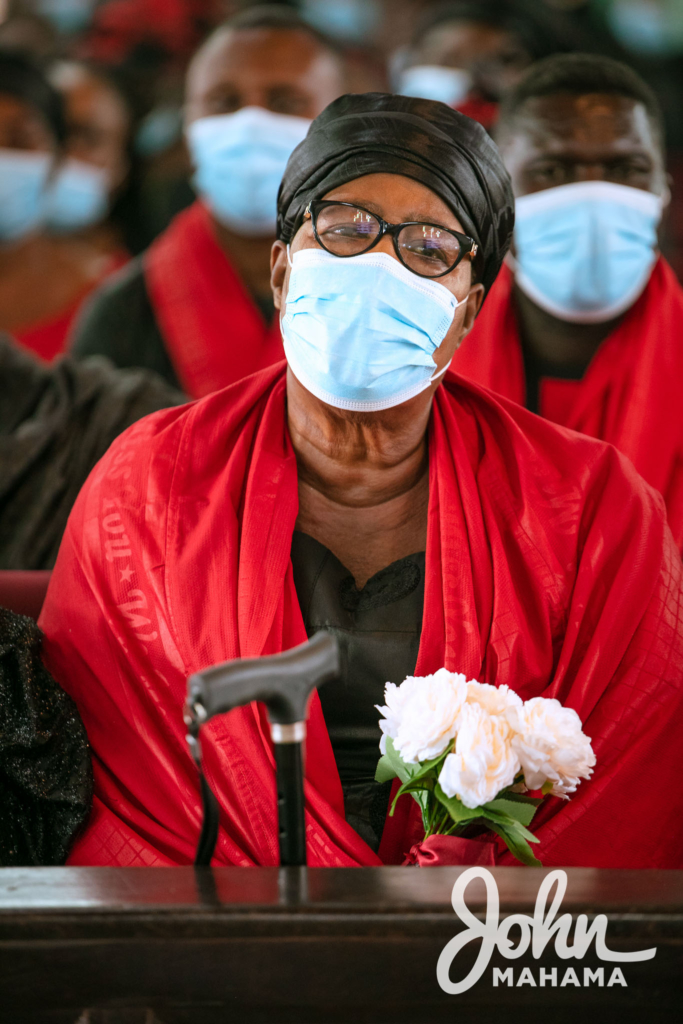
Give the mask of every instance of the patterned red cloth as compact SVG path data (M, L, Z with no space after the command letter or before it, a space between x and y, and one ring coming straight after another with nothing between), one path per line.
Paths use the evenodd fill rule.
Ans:
M571 800L548 799L533 820L539 858L547 865L683 868L683 744L683 644L682 565L665 520L664 503L613 447L560 428L459 378L451 378L435 392L429 439L430 479L424 616L416 674L429 674L444 665L490 684L508 684L524 698L551 696L576 709L594 746L598 768ZM280 364L203 400L144 418L115 441L80 493L67 528L41 617L47 666L80 707L94 753L96 803L89 827L72 852L71 864L188 864L193 856L201 819L198 778L187 748L182 713L188 674L226 659L279 652L306 640L289 554L298 507L297 464L287 428L284 366ZM202 739L207 775L223 810L215 864L272 865L279 859L273 755L263 708L253 705L211 720ZM307 834L310 865L372 865L380 862L343 818L342 792L318 697L311 702L306 765ZM418 804L406 795L386 824L380 854L386 863L400 863L420 835ZM500 848L497 863L517 863Z
M683 550L683 420L680 391L683 374L683 290L668 264L660 257L644 292L610 336L603 342L580 381L542 379L539 390L539 413L554 422L613 444L632 460L639 473L665 497L670 525L679 548ZM490 292L473 329L453 359L451 370L519 403L525 403L525 385L522 353L512 296L512 274L504 267Z
M271 325L267 325L246 288L215 239L209 214L201 203L197 202L176 217L169 227L149 248L145 261L145 279L147 288L166 347L183 390L194 398L203 397L282 359L283 350L277 315Z

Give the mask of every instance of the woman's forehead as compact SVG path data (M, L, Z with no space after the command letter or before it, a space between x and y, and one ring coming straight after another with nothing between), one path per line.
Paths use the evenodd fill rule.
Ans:
M389 173L373 173L352 180L329 191L321 198L355 203L393 223L404 221L433 221L459 231L463 230L458 218L446 203L433 191L422 183L404 175Z

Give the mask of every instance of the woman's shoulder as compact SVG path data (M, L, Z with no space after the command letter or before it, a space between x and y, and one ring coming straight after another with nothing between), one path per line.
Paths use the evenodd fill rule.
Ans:
M550 422L512 401L450 372L444 383L443 405L450 410L455 428L464 439L473 470L480 482L496 480L498 493L508 495L511 505L532 504L552 510L552 521L562 518L572 509L578 523L588 515L603 511L614 502L621 501L658 521L665 521L666 515L663 498L638 474L631 461L611 444Z
M520 460L540 463L545 459L549 459L571 473L572 469L584 477L587 468L606 459L622 462L628 467L632 464L608 442L582 434L552 422L528 410L516 402L453 372L449 372L445 379L443 389L446 403L455 409L460 409L464 416L477 425L480 442L486 442L485 448L480 443L480 455L492 454L498 449L504 449L508 455L513 454L516 462Z
M194 487L201 486L202 478L220 468L244 434L249 435L260 422L262 409L281 381L284 386L282 366L270 367L206 397L170 408L165 408L144 417L129 427L114 441L96 467L87 484L100 487L105 479L132 499L133 493L139 497L153 486L158 491L170 491L173 485Z

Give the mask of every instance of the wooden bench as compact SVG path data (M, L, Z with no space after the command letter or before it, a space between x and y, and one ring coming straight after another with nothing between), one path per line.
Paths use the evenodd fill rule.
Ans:
M388 868L366 869L172 869L45 868L0 870L0 1021L5 1024L234 1024L499 1024L565 1024L674 1024L683 1009L683 872L568 870L568 889L559 914L608 915L607 947L624 953L657 947L655 959L632 963L600 962L593 942L584 960L559 959L552 940L537 960L530 951L511 961L496 951L478 983L460 995L447 994L437 983L436 965L445 944L465 927L451 906L451 889L462 868ZM537 892L547 871L500 867L492 871L499 891L501 921L513 914L533 915ZM476 960L480 939L466 945L453 962L451 980L463 979ZM474 880L466 891L467 906L482 919L486 913L484 882ZM581 984L561 983L570 966ZM608 982L618 966L627 985ZM518 925L509 936L517 942L521 933Z

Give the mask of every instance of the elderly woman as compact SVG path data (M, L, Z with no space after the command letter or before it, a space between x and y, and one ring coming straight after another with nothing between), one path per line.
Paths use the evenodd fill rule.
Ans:
M670 742L681 722L683 663L681 563L666 524L662 502L613 448L556 427L445 372L506 255L513 219L509 181L494 147L480 126L437 102L372 94L342 97L319 116L288 164L279 197L279 239L273 248L273 291L282 320L287 361L188 407L150 416L117 440L90 478L71 517L42 618L49 667L77 701L94 747L96 790L94 815L70 862L82 864L181 864L191 861L200 825L200 786L185 742L182 709L187 674L219 661L288 650L322 624L342 638L344 677L323 687L311 703L306 763L309 864L333 866L399 863L418 835L417 804L402 796L395 817L386 817L387 793L371 782L378 753L377 711L385 681L447 668L495 685L508 684L523 697L551 696L576 709L598 757L595 775L568 804L550 800L534 822L544 864L666 867L681 864L680 742ZM213 720L206 730L203 761L223 812L215 864L275 864L277 833L273 757L262 707L254 705ZM514 862L500 846L499 862Z

